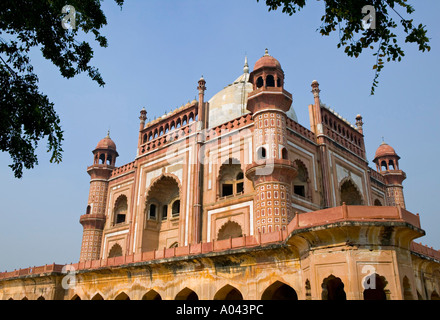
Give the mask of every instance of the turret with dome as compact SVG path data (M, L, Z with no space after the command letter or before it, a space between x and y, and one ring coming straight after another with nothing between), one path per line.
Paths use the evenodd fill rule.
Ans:
M405 208L405 203L402 183L406 178L405 172L399 169L399 165L398 161L400 158L397 154L394 148L383 141L379 147L377 148L373 162L376 164L377 171L383 176L386 184L386 192L387 204L391 206L397 206Z
M110 133L108 130L107 136L100 140L97 145L95 149L93 150L94 158L94 164L106 164L110 166L115 166L116 157L118 157L118 153L116 149L116 145L114 141L110 138Z
M209 127L211 128L241 116L249 112L247 108L248 96L255 89L250 78L248 59L246 56L242 74L233 81L233 82L217 93L209 100ZM278 60L268 54L267 48L265 51L265 55L258 60L255 64L253 70L264 68L265 70L274 69L282 71L277 73L278 77L277 78L278 83L273 85L279 87L283 86L282 79L285 77ZM296 122L298 122L297 116L292 106L286 113L288 117ZM268 86L272 85L270 76Z

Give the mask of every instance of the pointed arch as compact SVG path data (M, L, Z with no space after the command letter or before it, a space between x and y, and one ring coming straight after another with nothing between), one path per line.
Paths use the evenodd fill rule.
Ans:
M234 221L229 221L225 223L224 223L218 232L217 240L222 240L232 238L242 237L243 235L242 228L239 223L238 223Z
M298 174L297 175L293 181L293 186L292 188L294 195L306 198L310 198L310 192L311 188L310 185L310 181L308 169L304 162L303 161L299 159L295 159L294 162L296 166Z
M108 258L111 258L121 256L123 255L122 248L118 243L115 243L111 248L109 251Z
M162 300L162 299L159 293L158 294L155 290L151 289L151 290L144 294L142 298L142 300Z
M154 189L158 182L159 183L161 180L162 179L169 178L175 180L176 184L177 183L179 191L179 196L180 198L180 193L182 189L180 180L179 179L175 174L169 173L162 173L161 175L155 178L151 181L150 185L147 189L146 193L146 197L147 199L150 195L152 189Z
M266 80L266 87L275 87L275 83L274 76L272 75L267 75Z
M218 290L214 297L214 300L243 300L243 297L240 291L236 288L228 284Z
M43 296L39 296L36 300L46 300Z
M81 300L81 298L76 294L69 300Z
M344 202L346 205L361 205L364 203L362 195L357 185L350 177L345 177L341 182L339 187L340 199L340 204L341 206Z
M124 292L119 293L117 296L116 296L114 300L130 300L129 296Z
M387 300L387 290L385 290L388 283L384 277L374 273L365 278L363 285L364 288L363 295L364 300ZM389 291L388 294L389 296Z
M155 250L159 248L167 247L169 243L175 242L177 238L173 235L174 231L177 227L172 223L166 222L180 220L180 215L185 205L181 202L182 196L182 189L179 179L173 174L167 173L163 173L153 180L146 192L143 223L144 225L142 235L142 250L146 251Z
M91 299L92 300L104 300L104 299L100 293L96 293Z
M382 202L378 199L375 199L374 204L374 206L382 206Z
M262 295L261 300L298 300L298 297L296 291L290 286L280 281L276 281L265 290Z
M175 300L199 300L198 295L192 290L187 287L186 287L183 289L176 295Z
M113 210L113 223L114 225L122 223L125 223L127 216L126 218L128 211L128 200L126 194L122 194L117 197L117 198L114 203Z
M340 278L335 276L331 274L330 276L324 279L321 286L322 288L322 300L346 300L346 294L344 288L344 284Z
M176 242L178 241L174 242L168 247L170 248L174 248L178 247L178 242Z

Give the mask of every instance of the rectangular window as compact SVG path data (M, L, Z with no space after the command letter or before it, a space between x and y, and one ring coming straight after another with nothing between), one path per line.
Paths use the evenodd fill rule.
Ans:
M167 205L164 205L162 211L162 220L166 220L167 218L168 209Z
M149 215L149 219L155 220L156 218L156 206L155 204L151 204L150 206Z
M305 187L301 185L295 185L294 188L294 192L295 194L300 196L305 197Z
M125 214L117 214L116 223L117 224L126 222L125 221Z
M237 193L242 193L244 191L244 187L243 182L239 182L241 183L237 183Z
M233 194L233 185L231 184L223 184L222 187L222 196L228 196Z

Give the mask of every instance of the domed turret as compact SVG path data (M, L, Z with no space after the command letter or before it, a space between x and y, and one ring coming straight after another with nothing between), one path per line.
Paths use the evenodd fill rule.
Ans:
M106 164L111 166L115 166L116 157L118 157L118 155L115 142L111 139L108 132L106 137L105 137L99 141L96 147L93 151L94 157L94 165L99 164Z
M384 178L387 192L386 193L387 201L388 205L393 206L399 206L405 208L405 205L402 182L407 178L405 172L399 169L398 161L400 158L397 154L393 147L384 142L383 141L376 151L374 160L373 161L376 165L378 173L381 173Z
M95 149L110 149L116 151L116 145L112 139L110 137L108 132L107 136L99 141Z
M268 54L268 49L265 49L265 54L258 60L257 61L254 66L254 71L261 68L265 67L272 68L277 68L281 70L282 70L281 66L278 60Z
M284 82L284 73L278 60L268 54L267 48L264 55L255 63L254 68L250 75L249 81L253 84L253 89L256 90L260 88L266 88L270 87L279 88L283 88Z
M395 151L393 147L384 142L383 141L376 151L375 156L373 162L376 163L377 169L380 172L385 171L389 171L391 167L392 169L390 170L398 170L398 161L400 158Z
M247 109L255 114L262 110L275 107L277 109L283 112L287 112L289 110L292 103L292 95L284 89L284 73L278 60L268 54L267 48L264 55L255 63L254 70L250 73L249 80L253 87L253 91L249 93Z

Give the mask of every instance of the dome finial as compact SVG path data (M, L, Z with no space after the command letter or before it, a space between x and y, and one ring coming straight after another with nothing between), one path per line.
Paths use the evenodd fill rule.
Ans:
M249 68L248 63L247 56L245 56L245 62L243 70L245 74L249 73Z
M264 56L269 56L267 47L265 50L265 52Z
M110 130L109 128L107 134L106 138L110 138Z

